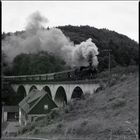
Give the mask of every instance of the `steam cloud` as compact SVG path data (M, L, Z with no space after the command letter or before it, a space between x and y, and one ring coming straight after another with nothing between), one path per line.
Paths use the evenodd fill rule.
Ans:
M81 65L85 66L89 65L89 59L90 59L89 57L91 56L91 61L92 65L96 67L98 65L98 61L97 56L99 54L98 49L94 43L93 43L91 38L89 38L89 39L84 42L83 42L80 44L75 46L75 47L72 54L73 62L74 65L79 66L83 66Z
M36 53L40 51L45 51L61 58L69 65L72 67L75 66L85 66L89 65L89 58L92 63L92 65L96 67L98 65L98 61L97 56L99 54L98 49L91 39L86 40L85 42L80 42L82 43L78 45L74 45L70 40L70 39L65 36L61 30L56 28L52 28L48 30L43 29L43 27L48 21L48 19L42 16L39 12L36 12L31 15L30 15L28 19L28 23L26 27L26 31L23 34L19 35L12 35L8 37L4 38L6 39L2 41L2 51L6 54L8 63L9 62L10 64L16 56L22 53Z

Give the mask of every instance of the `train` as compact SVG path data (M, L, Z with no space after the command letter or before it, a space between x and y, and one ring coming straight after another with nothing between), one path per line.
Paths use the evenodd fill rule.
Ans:
M58 72L45 74L29 75L13 76L4 76L4 80L9 81L13 81L11 82L15 81L16 82L21 81L25 82L23 81L47 81L51 82L56 81L65 81L80 80L91 79L95 79L97 76L97 68L95 68L91 66L86 66L88 67L82 66L80 67L69 70Z

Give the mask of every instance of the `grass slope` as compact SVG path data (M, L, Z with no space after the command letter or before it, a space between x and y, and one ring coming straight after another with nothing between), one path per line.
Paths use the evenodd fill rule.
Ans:
M92 95L86 94L85 99L75 101L71 101L65 109L57 109L53 110L50 114L48 114L46 118L40 118L33 124L21 129L21 133L25 132L25 135L37 136L40 137L40 136L49 138L81 138L79 139L86 138L90 138L90 140L126 140L124 139L131 140L136 139L138 131L138 72L131 68L131 73L128 68L124 68L126 69L121 69L121 72L119 72L119 68L117 74L112 73L111 79L110 83L104 83L104 88ZM111 71L116 71L116 69ZM125 70L125 74L123 74L124 72Z

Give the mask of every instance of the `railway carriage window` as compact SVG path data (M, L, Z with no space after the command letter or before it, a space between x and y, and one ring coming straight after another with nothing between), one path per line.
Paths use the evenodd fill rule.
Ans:
M46 76L42 75L44 76L41 76L41 80L46 80Z
M39 76L39 80L41 80L41 76Z
M35 76L34 78L36 81L39 80L39 76Z
M22 81L26 81L26 77L21 78L24 80Z
M32 79L32 77L29 77L30 82Z
M48 80L54 80L54 74L50 74L52 75L48 75Z

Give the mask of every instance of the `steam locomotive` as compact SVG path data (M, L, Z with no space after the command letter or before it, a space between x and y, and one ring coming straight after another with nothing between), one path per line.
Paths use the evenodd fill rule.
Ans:
M82 66L81 67L70 70L60 72L52 73L45 74L35 75L30 75L14 76L4 76L4 79L8 81L13 81L17 82L19 81L23 81L23 82L28 80L29 81L53 81L51 82L56 81L64 81L77 80L94 79L96 78L97 74L97 69L91 66L86 66L88 67Z

